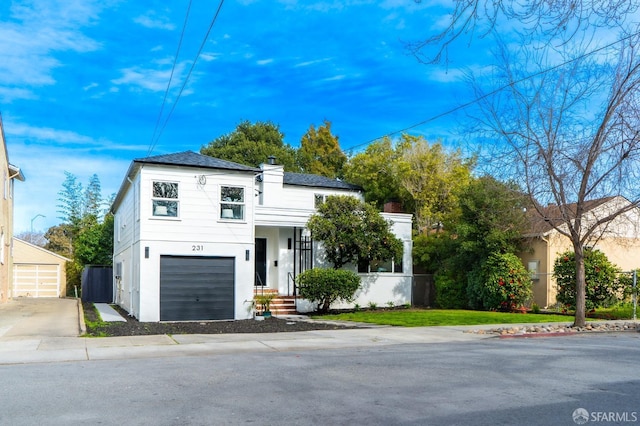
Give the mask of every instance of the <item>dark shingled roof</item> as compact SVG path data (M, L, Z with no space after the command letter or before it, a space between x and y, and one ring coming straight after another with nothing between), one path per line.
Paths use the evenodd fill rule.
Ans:
M317 175L286 172L284 174L283 183L289 185L314 187L318 187L336 189L356 190L361 191L362 187L339 180Z
M135 159L133 161L137 163L170 165L181 166L187 166L203 168L231 170L237 171L260 172L260 169L208 156L199 154L192 151L183 152Z

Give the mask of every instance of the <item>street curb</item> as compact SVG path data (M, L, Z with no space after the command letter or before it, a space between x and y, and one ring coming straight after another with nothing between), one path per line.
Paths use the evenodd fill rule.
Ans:
M80 298L76 298L77 302L78 312L79 332L79 336L86 334L86 325L84 319L84 315L83 306Z
M499 335L496 337L503 338L531 338L548 337L571 336L579 334L583 334L585 333L571 332L556 332L554 333L529 333L515 334Z

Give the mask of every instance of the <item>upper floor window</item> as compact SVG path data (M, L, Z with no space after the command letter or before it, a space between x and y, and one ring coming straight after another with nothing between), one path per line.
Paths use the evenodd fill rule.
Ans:
M178 182L173 182L153 181L152 206L153 216L160 217L178 217L178 208L179 204L178 197Z
M238 187L222 186L221 189L220 219L240 220L244 220L245 204L244 188Z

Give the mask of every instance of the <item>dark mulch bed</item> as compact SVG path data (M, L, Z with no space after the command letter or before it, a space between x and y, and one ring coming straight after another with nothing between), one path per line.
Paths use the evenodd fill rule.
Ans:
M127 321L123 322L101 322L97 312L91 302L83 302L83 307L87 331L86 334L90 336L121 336L171 334L214 334L237 333L264 333L287 332L318 330L328 330L357 328L353 326L332 324L317 322L291 321L275 318L270 318L263 321L247 320L192 322L164 322L160 323L140 322L122 310L118 306L114 306Z

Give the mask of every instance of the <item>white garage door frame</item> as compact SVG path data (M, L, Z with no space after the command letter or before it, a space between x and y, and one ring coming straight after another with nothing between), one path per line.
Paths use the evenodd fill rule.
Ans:
M59 297L61 286L61 266L58 264L33 264L15 263L13 266L13 297Z

